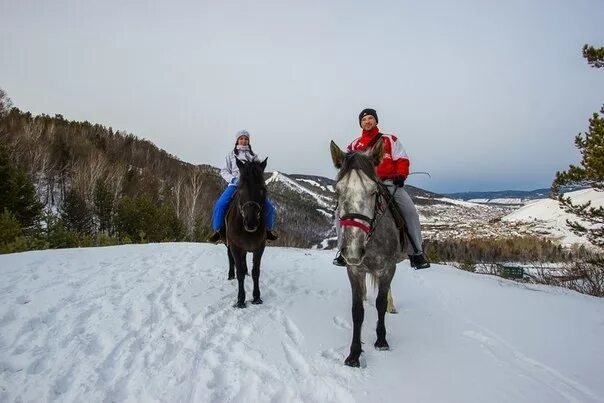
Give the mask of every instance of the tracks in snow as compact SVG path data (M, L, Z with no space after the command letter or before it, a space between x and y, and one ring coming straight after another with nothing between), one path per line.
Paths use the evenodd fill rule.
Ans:
M264 401L353 401L348 389L350 378L348 370L319 354L312 355L305 349L303 333L285 311L296 288L297 268L281 271L277 280L265 270L260 280L266 304L241 310L231 307L236 298L236 282L227 282L226 255L224 248L200 251L194 244L178 255L165 251L141 256L124 253L109 260L102 256L79 267L68 259L60 261L46 273L15 271L11 280L28 291L17 296L4 288L0 301L14 308L0 314L0 328L16 321L24 322L16 331L1 340L0 372L7 377L12 391L0 383L0 400L22 396L25 400L76 401L85 397L100 401L120 401L128 399L171 401L237 401L250 399ZM45 295L54 296L54 303L45 306ZM45 389L33 387L34 383L50 386ZM250 277L245 286L252 288Z
M487 319L483 313L505 306L492 299L520 298L521 303L543 303L541 295L528 290L514 292L489 280L442 267L416 273L403 264L395 277L394 296L400 315L387 315L386 324L392 352L374 351L376 313L371 295L365 310L363 370L346 368L343 364L351 338L350 290L345 271L331 267L331 256L326 252L268 248L262 263L261 290L265 304L240 310L231 307L236 299L237 283L228 281L225 248L194 244L161 244L43 252L1 257L3 281L0 285L0 402L20 400L27 401L237 401L349 401L359 400L391 398L393 391L410 401L484 401L487 395L490 401L601 401L601 389L589 376L601 368L600 361L584 354L578 363L550 348L535 348L534 343L558 328L557 320L572 318L563 312L533 327L533 345L513 336L518 322L502 316L502 324ZM544 304L554 303L558 308L570 306L571 314L583 308L589 317L598 317L599 305L551 295ZM592 344L602 330L591 319L575 322L587 337L579 332L577 338ZM247 278L247 293L251 296L252 281ZM537 315L523 315L524 323ZM565 366L574 364L574 373Z

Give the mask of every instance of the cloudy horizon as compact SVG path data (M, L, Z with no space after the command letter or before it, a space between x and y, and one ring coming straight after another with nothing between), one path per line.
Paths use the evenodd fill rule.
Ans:
M255 152L269 157L268 170L335 177L329 154L330 139L343 147L360 133L357 118L359 111L367 106L378 110L381 132L398 134L411 159L412 172L428 171L433 178L418 174L408 178L411 185L440 193L513 189L526 190L549 187L556 172L580 160L573 136L587 130L589 117L604 105L604 71L590 68L580 54L584 43L604 47L604 31L601 27L604 3L596 0L574 2L541 0L532 2L431 1L422 3L381 1L376 3L311 1L282 3L268 1L151 3L64 1L48 2L0 2L0 84L18 108L34 113L61 114L69 119L89 121L133 133L185 161L219 166L232 146L237 129L250 131Z

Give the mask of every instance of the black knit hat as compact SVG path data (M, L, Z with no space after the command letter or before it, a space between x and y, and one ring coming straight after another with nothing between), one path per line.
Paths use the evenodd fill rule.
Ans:
M379 122L376 110L375 109L367 108L363 110L362 110L360 114L359 115L359 125L361 125L361 121L365 116L370 115L374 117L376 121L376 123L380 123Z

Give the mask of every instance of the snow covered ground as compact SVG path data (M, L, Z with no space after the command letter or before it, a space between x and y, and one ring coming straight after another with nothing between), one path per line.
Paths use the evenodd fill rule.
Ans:
M233 309L237 284L228 281L224 246L180 243L32 252L0 256L0 402L33 401L289 402L372 401L451 402L604 402L604 300L557 288L523 284L440 266L413 272L406 262L400 264L392 286L399 315L387 315L386 323L391 351L374 351L376 313L372 294L366 304L362 369L343 366L351 338L350 291L345 270L331 265L333 252L268 247L262 264L261 287L265 304L241 310Z

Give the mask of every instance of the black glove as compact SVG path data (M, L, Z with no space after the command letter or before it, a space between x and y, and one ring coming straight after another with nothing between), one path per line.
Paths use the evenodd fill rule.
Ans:
M404 186L406 177L402 176L398 176L393 180L393 184L398 187L402 187Z

